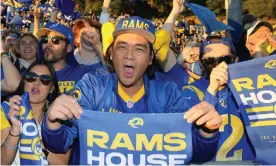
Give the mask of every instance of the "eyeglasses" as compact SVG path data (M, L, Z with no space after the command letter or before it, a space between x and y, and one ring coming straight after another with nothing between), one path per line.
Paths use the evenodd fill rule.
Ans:
M62 40L67 42L69 41L65 38L57 36L52 37L48 36L43 36L41 39L42 43L44 44L48 43L48 40L51 39L52 43L56 45L60 44L60 40Z
M25 80L28 82L32 82L36 81L37 78L39 78L41 83L46 86L50 84L50 82L51 84L53 80L51 76L45 74L43 75L37 75L37 74L32 72L28 72L25 77Z
M202 59L202 64L207 65L217 65L221 63L221 62L225 62L226 64L230 64L234 62L234 56L232 55L226 55L226 56L214 58L215 57L211 57L204 59Z

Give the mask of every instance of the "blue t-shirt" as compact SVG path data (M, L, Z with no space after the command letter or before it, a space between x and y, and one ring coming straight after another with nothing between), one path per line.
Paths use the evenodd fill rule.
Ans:
M68 64L62 69L56 72L57 79L61 94L62 93L67 93L67 94L72 90L74 86L83 76L85 74L92 71L96 70L96 69L101 67L103 65L100 63L96 63L98 64L90 65L79 65L73 66Z

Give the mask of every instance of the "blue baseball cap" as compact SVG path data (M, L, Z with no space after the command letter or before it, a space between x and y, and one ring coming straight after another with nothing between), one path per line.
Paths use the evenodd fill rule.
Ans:
M200 47L200 53L202 54L204 51L205 47L211 44L223 44L228 46L231 50L233 52L236 54L236 50L234 45L232 41L227 38L219 36L208 36L203 42ZM212 40L212 41L210 40L215 38L219 40Z
M9 37L13 37L17 39L19 38L19 35L15 33L11 33L7 35L6 38Z
M122 34L129 33L133 33L142 36L147 39L150 43L154 43L155 39L155 29L152 23L140 17L136 16L132 16L132 17L120 19L118 23L116 24L115 29L113 33L113 37L116 37Z
M48 22L45 27L40 29L37 33L38 38L39 38L46 35L50 32L52 31L55 32L59 33L64 36L68 41L69 39L70 45L71 45L73 50L74 46L74 36L72 31L71 28L68 27L61 24Z

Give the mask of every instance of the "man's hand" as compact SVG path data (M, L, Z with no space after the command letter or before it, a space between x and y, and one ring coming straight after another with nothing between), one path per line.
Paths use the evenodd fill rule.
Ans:
M91 26L87 27L83 29L82 28L81 37L81 42L84 43L88 44L88 43L93 47L99 44L101 44L100 35L94 27L89 27Z
M215 96L220 87L224 85L228 82L228 65L224 62L222 62L212 70L210 77L210 83L208 88L208 92Z
M51 105L48 110L47 115L47 124L49 128L50 129L55 130L53 129L57 129L62 125L57 121L60 120L64 120L62 121L73 119L71 118L75 118L79 119L83 111L82 109L75 98L63 94L57 98Z
M173 7L172 12L173 12L178 15L183 12L185 8L184 4L185 0L173 0Z
M200 103L191 108L191 109L184 114L184 118L186 119L188 123L193 123L193 122L198 126L202 126L202 125L206 128L210 130L215 130L219 128L222 122L222 118L212 105L205 101L204 101Z

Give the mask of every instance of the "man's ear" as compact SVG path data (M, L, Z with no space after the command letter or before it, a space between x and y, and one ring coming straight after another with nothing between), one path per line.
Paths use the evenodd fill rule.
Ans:
M71 52L73 50L71 44L68 44L67 47L67 53Z
M108 53L110 54L110 60L113 60L113 46L108 49Z

